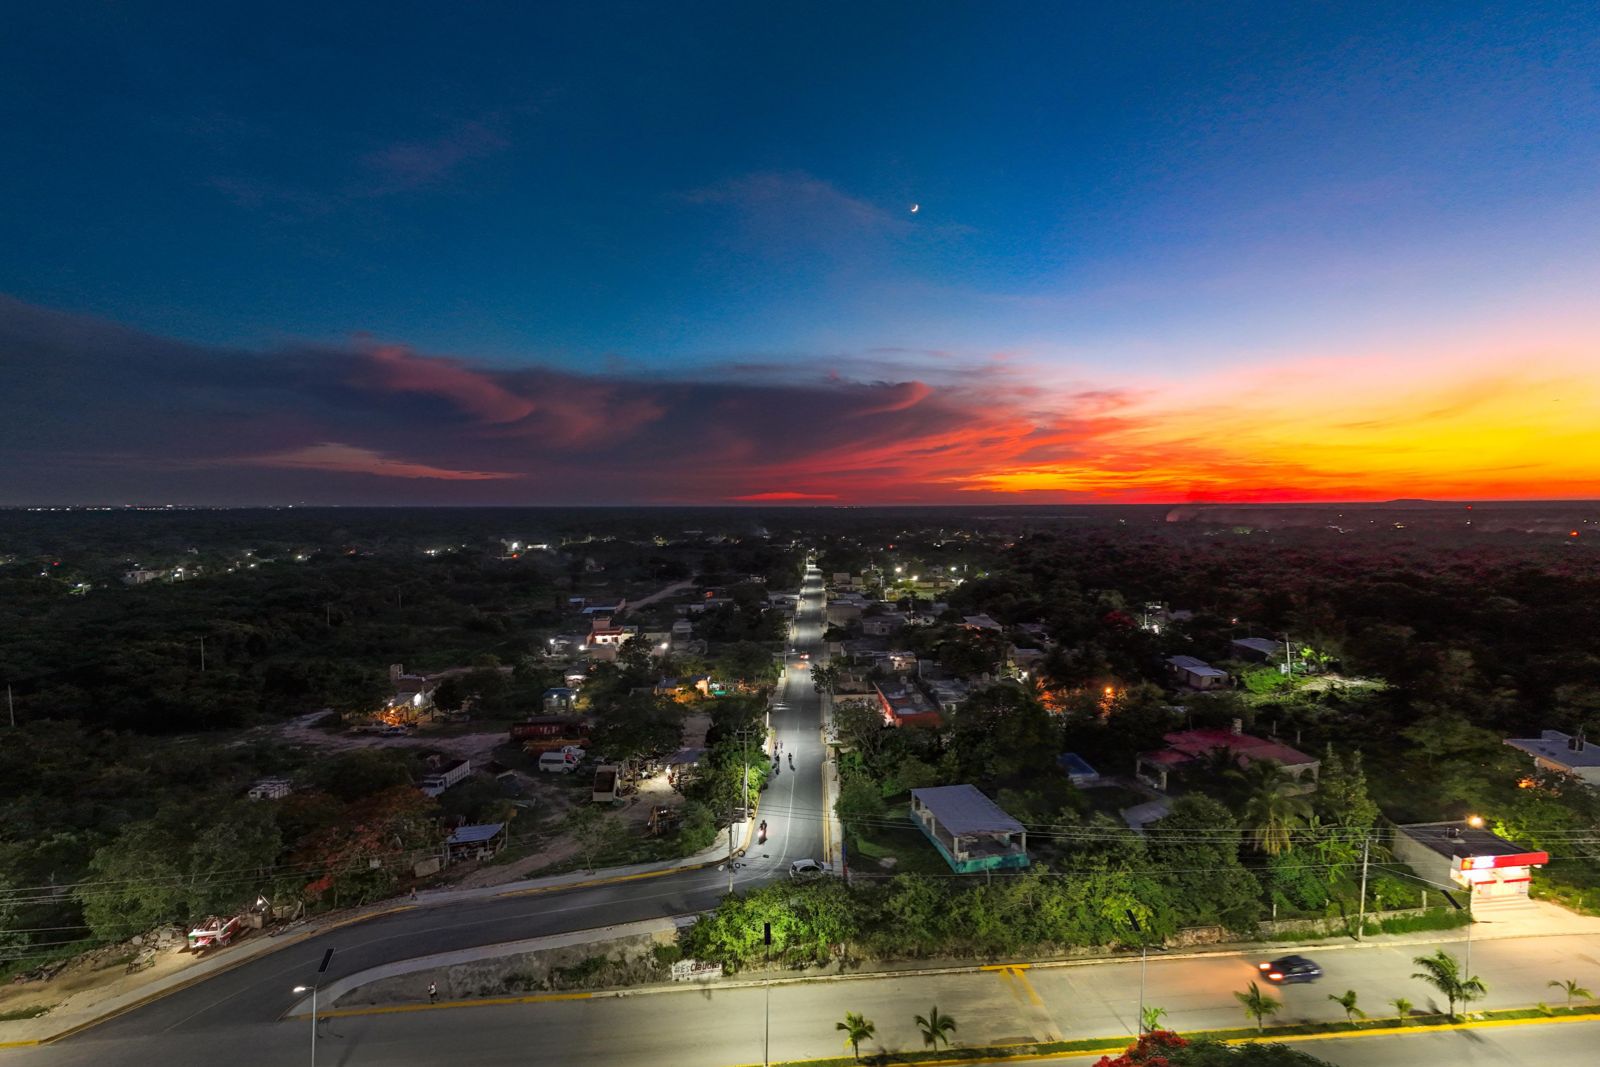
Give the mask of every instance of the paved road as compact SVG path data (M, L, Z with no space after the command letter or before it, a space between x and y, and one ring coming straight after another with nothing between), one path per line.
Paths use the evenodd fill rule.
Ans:
M244 1057L276 1041L269 1025L259 1043L243 1034L274 1022L296 999L291 988L307 981L326 947L337 950L326 980L392 961L438 952L712 908L728 888L728 873L703 870L591 888L445 904L386 916L325 934L256 960L108 1022L39 1054L50 1062L89 1062L105 1055L106 1042L118 1042L117 1064L166 1063L166 1048L180 1049L193 1041L216 1050L224 1046ZM820 701L798 654L789 657L772 723L783 744L784 768L763 797L761 813L770 827L767 847L754 847L734 879L740 888L786 876L790 860L823 856ZM792 647L815 658L823 652L824 593L820 574L812 569L804 579ZM789 770L787 754L795 756L795 770Z
M847 1011L862 1011L878 1025L872 1049L919 1047L913 1016L935 1005L958 1020L960 1041L983 1044L1108 1035L1132 1030L1139 989L1139 963L1117 962L1079 966L788 984L751 988L686 990L626 997L495 1006L454 1007L324 1020L322 1062L358 1066L444 1064L466 1058L478 1065L525 1064L535 1047L541 1063L602 1062L615 1067L706 1067L761 1062L768 1039L772 1060L829 1056L840 1051L834 1024ZM178 1067L214 1062L221 1047L236 1067L284 1063L308 1050L309 1022L270 1023L241 1018L228 1028L182 1025L166 1033L145 1032L116 1038L105 1028L54 1048L24 1053L21 1062L100 1067L103 1062L169 1064ZM1399 1038L1312 1042L1307 1049L1344 1066L1456 1062L1529 1064L1553 1050L1576 1049L1600 1033L1600 1026L1584 1023ZM1352 987L1375 1015L1392 996L1405 996L1424 1006L1431 996L1410 974L1423 947L1394 945L1316 951L1328 975L1321 983L1282 989L1282 1021L1325 1020L1342 1015L1327 995ZM1592 987L1600 983L1600 935L1505 939L1474 945L1474 967L1490 985L1487 1006L1531 1003L1552 995L1544 985L1552 977L1572 977ZM1246 1019L1231 995L1254 977L1254 957L1231 956L1151 961L1147 977L1147 1001L1168 1008L1167 1024L1182 1029L1240 1026ZM1591 1062L1589 1055L1539 1063Z

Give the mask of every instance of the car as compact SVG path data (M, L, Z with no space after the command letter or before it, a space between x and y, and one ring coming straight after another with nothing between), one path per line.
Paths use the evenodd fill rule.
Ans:
M1321 979L1323 972L1319 965L1308 958L1297 955L1290 955L1273 961L1258 963L1258 970L1271 982L1281 984L1309 983Z
M809 879L819 877L826 873L825 868L813 859L801 859L791 863L789 870L790 877L796 879Z

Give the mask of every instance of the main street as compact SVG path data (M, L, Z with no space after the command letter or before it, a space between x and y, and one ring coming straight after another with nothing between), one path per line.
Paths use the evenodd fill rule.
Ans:
M49 1055L73 1055L73 1050L88 1049L90 1058L106 1055L106 1042L117 1041L116 1063L164 1062L167 1045L178 1046L191 1036L204 1043L224 1042L247 1055L239 1036L243 1028L272 1023L296 1000L291 988L309 983L325 949L336 950L324 982L384 963L439 952L710 909L728 891L728 873L704 868L607 885L424 905L327 932L265 955L105 1023L51 1048ZM772 724L784 752L782 770L762 797L760 815L769 825L767 846L752 844L744 865L734 873L740 888L786 877L790 860L823 857L821 704L799 654L807 653L813 662L824 653L825 599L820 574L811 568L803 579L790 654L778 688ZM138 1048L147 1049L147 1059L130 1058Z
M912 1016L935 1005L958 1021L958 1043L987 1044L1110 1036L1133 1030L1141 978L1137 960L1064 967L1002 968L934 975L890 975L729 988L692 988L626 996L495 1005L422 1005L401 1013L336 1016L323 1021L319 1050L325 1064L420 1067L469 1057L479 1065L526 1064L533 1049L547 1063L605 1062L610 1067L712 1067L837 1055L841 1044L833 1025L848 1011L861 1011L878 1026L871 1050L921 1047ZM99 1067L104 1063L161 1063L184 1067L213 1063L222 1055L239 1067L285 1063L304 1053L311 1025L304 1018L275 1023L232 1013L220 1003L210 1025L122 1033L104 1027L57 1046L18 1053L21 1063ZM1600 1035L1600 1023L1554 1023L1525 1027L1311 1042L1306 1050L1337 1063L1382 1065L1426 1062L1521 1063ZM1278 1022L1321 1021L1343 1017L1327 995L1355 988L1364 1007L1376 1016L1392 1011L1385 1001L1403 995L1422 1007L1439 1000L1411 976L1413 958L1432 946L1392 944L1313 950L1327 973L1322 982L1276 990L1284 1006ZM1532 1004L1556 995L1545 986L1552 978L1573 978L1593 988L1600 983L1600 935L1485 940L1473 945L1473 967L1489 984L1484 1007ZM1165 1024L1181 1030L1245 1026L1249 1023L1232 995L1255 977L1254 955L1229 955L1153 960L1148 966L1146 1002L1167 1009ZM298 977L287 965L277 980L280 986Z

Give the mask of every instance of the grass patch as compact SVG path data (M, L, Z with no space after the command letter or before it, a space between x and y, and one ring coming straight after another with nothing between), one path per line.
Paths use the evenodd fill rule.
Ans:
M49 1006L35 1005L0 1012L0 1022L23 1021L43 1017L51 1010Z
M951 872L949 866L921 832L908 824L902 828L874 826L868 835L853 829L847 830L846 853L852 870L858 873L884 875L908 873L947 877ZM887 858L895 861L892 867L884 867L879 861Z

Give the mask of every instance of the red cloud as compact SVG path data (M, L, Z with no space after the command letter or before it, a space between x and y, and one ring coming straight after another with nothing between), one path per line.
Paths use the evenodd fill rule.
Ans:
M367 352L362 383L397 392L406 392L437 396L448 401L458 409L489 423L508 423L524 418L537 408L533 402L509 391L484 373L473 370L455 361L437 357L419 356L400 346L382 346Z

